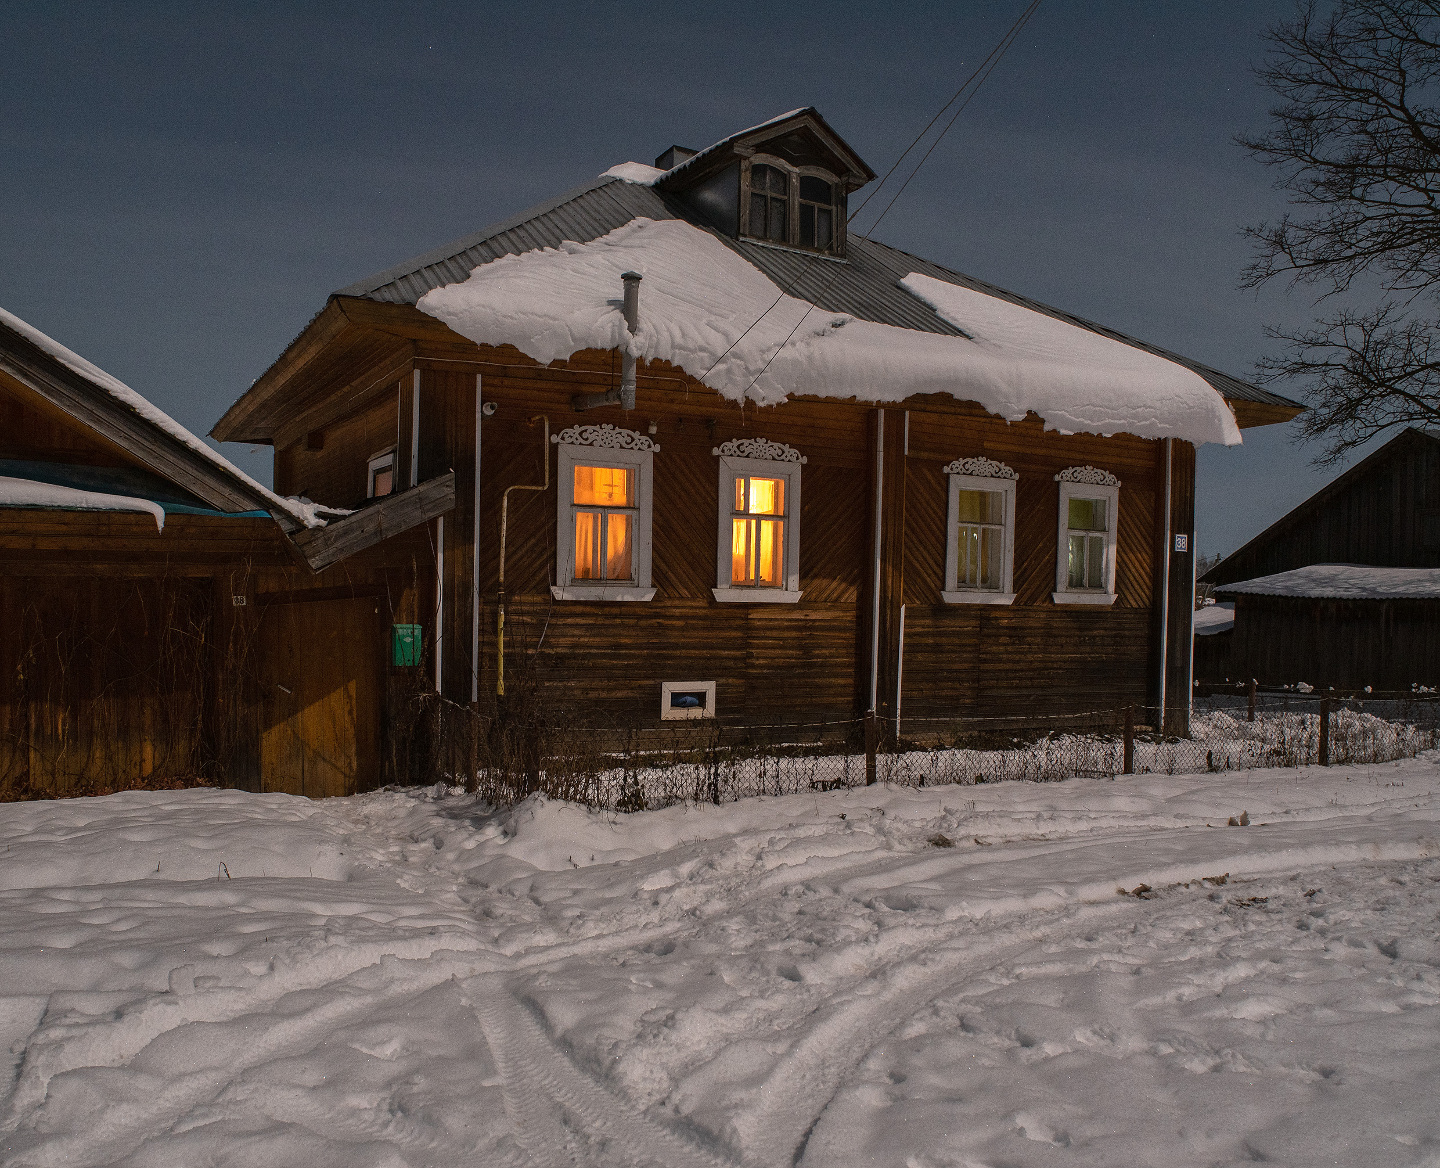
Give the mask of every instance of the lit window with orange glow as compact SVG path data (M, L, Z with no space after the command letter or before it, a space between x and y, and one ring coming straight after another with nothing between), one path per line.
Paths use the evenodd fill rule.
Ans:
M656 593L651 583L653 460L659 447L646 435L605 426L577 426L558 435L556 559L556 577L550 591L556 600L597 602L650 601ZM569 441L570 437L600 439L598 442Z
M573 470L574 579L578 581L634 581L635 473L631 468L576 465Z
M803 457L792 448L763 439L736 439L715 450L720 457L719 523L715 599L722 602L757 603L793 603L799 600L798 518L800 513L800 480Z
M734 479L734 509L731 522L731 585L738 586L782 587L785 531L785 478L736 475Z

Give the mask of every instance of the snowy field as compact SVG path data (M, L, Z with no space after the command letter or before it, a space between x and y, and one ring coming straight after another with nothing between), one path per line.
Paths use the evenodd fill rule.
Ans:
M1440 1165L1440 755L1395 764L915 789L879 787L614 816L537 798L500 813L446 790L384 792L327 802L206 790L0 805L0 1162L6 1165L355 1166L595 1165L956 1168L1044 1165Z

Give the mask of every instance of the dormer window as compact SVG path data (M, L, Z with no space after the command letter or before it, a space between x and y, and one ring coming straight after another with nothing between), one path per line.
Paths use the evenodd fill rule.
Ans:
M751 187L749 233L753 237L783 244L789 243L788 221L789 177L786 172L775 166L756 164L751 167Z
M745 184L743 233L751 238L783 246L834 254L843 251L841 223L844 194L840 183L831 175L811 166L793 166L766 154L751 160L742 178Z

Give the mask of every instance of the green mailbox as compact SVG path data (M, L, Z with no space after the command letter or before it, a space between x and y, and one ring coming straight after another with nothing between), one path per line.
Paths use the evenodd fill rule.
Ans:
M392 629L392 664L397 667L411 667L420 665L422 653L422 626L418 624L393 624Z

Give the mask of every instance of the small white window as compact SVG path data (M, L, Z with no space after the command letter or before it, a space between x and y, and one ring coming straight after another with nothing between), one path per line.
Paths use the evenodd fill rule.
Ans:
M949 478L946 564L941 596L946 603L1010 605L1014 602L1013 577L1016 472L1005 464L984 458L962 458L943 468Z
M1090 466L1068 468L1054 477L1060 484L1056 589L1051 599L1060 604L1113 604L1115 599L1116 541L1120 481L1114 475Z
M651 529L653 452L659 449L647 436L607 425L571 427L551 439L558 444L557 539L558 583L551 588L556 599L594 601L650 601L656 592L651 585Z
M390 494L394 489L394 449L373 456L368 462L367 477L367 498L376 498Z
M661 682L661 720L689 720L715 717L715 699L716 683L712 681Z
M796 603L802 596L799 586L799 526L802 455L792 447L762 439L737 439L725 443L711 451L720 459L718 509L716 601L734 603Z

